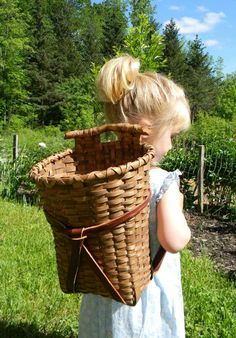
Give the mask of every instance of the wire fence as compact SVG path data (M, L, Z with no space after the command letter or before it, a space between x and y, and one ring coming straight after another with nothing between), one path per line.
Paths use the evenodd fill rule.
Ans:
M235 219L236 213L236 158L225 147L223 143L218 147L210 145L203 146L204 154L202 166L203 168L203 175L200 175L201 159L201 153L202 145L194 141L187 140L177 144L171 152L165 159L161 165L163 169L172 170L177 167L182 172L181 187L184 192L187 210L188 209L199 211L212 215L214 217L220 217L224 219ZM201 197L200 187L203 186L203 196ZM201 208L201 202L203 206L202 211Z

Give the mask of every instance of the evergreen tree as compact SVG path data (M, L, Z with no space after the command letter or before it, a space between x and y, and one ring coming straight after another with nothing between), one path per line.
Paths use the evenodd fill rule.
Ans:
M61 0L50 0L48 8L49 17L52 23L58 47L57 50L59 65L63 74L63 77L67 78L72 75L75 76L80 75L81 71L81 58L80 53L78 48L79 38L77 34L78 30L80 26L80 21L77 8L75 6L71 1Z
M77 44L78 44L77 29L79 24L77 10L70 2L63 0L34 0L31 4L31 16L32 18L30 27L32 34L31 42L33 51L29 56L28 63L28 69L31 80L31 100L36 112L39 123L44 125L52 123L56 124L60 122L61 116L59 106L62 98L60 93L56 89L59 83L62 83L67 77L80 74L82 66Z
M89 71L92 61L98 64L102 63L103 57L103 40L104 38L103 33L102 20L99 9L101 4L95 4L92 6L90 0L84 1L80 8L79 13L80 26L78 31L79 37L79 49L81 53L83 60L83 72L85 73Z
M127 19L125 14L126 8L124 1L120 0L105 0L101 5L100 13L102 16L103 40L103 53L104 57L110 57L115 56L114 47L120 47L124 44L124 40L127 32Z
M140 24L140 15L146 15L148 18L149 24L154 27L152 28L156 31L159 27L155 22L153 15L154 13L154 8L152 5L150 0L129 0L130 12L130 16L131 22L133 27L138 27Z
M165 26L163 33L164 41L163 39L164 45L164 56L166 60L166 65L165 72L174 80L179 84L184 85L186 76L186 57L184 47L184 43L183 39L181 39L179 35L179 31L173 19L171 19L169 23Z
M1 0L0 13L0 116L3 123L5 124L13 113L18 114L27 114L27 108L28 94L26 87L28 80L27 75L24 68L25 64L25 56L26 52L29 47L28 40L26 32L27 26L22 15L17 6L17 1L13 0Z
M188 43L187 60L187 69L185 82L184 86L191 104L192 120L196 119L197 115L200 111L209 112L214 109L216 103L216 99L218 90L219 79L215 77L215 73L212 59L206 51L205 53L205 48L202 42L197 35L196 38Z
M48 0L34 0L31 11L32 19L31 26L32 38L31 42L33 51L29 56L28 65L28 69L31 80L31 101L36 111L38 122L43 125L49 123L50 120L51 110L57 100L54 89L55 87L55 83L59 82L61 73L60 75L58 65L56 52L57 48L56 37L54 33L53 25L49 18L47 11L48 7Z

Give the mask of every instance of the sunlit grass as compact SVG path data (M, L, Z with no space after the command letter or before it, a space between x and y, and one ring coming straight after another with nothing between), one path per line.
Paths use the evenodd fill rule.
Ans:
M58 334L58 337L72 337L76 336L78 328L79 299L77 295L66 295L61 292L58 282L54 252L54 246L50 228L46 221L42 212L35 207L21 205L0 200L0 267L1 271L0 276L0 319L2 322L0 329L0 337L22 337L37 337L41 333L54 334ZM8 332L3 328L9 326L9 334ZM22 333L22 327L27 331ZM21 333L19 335L18 328Z
M204 256L200 258L194 258L189 250L185 250L182 254L182 276L185 305L185 310L187 337L192 338L200 338L198 337L209 338L218 337L231 338L236 337L236 292L235 285L224 276L217 273L214 270L213 264L208 257Z

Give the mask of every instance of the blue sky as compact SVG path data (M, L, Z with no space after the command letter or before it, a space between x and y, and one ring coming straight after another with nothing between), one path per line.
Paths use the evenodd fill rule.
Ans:
M220 55L224 60L224 66L223 70L225 74L236 71L236 22L235 18L236 14L236 0L209 0L205 1L187 0L153 0L152 3L156 8L156 20L163 25L172 18L174 19L178 26L181 34L188 40L193 39L198 34L206 47L206 51L216 60Z

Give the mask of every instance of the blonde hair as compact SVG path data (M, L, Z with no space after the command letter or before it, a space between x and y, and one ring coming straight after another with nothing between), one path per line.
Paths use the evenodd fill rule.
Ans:
M110 60L103 66L98 75L96 83L100 100L104 103L105 114L110 122L115 123L123 122L138 123L143 120L149 121L150 126L157 130L157 133L161 133L168 128L172 128L173 133L177 133L190 127L190 108L183 89L165 76L157 73L151 72L139 73L140 64L138 60L128 55L124 55Z

